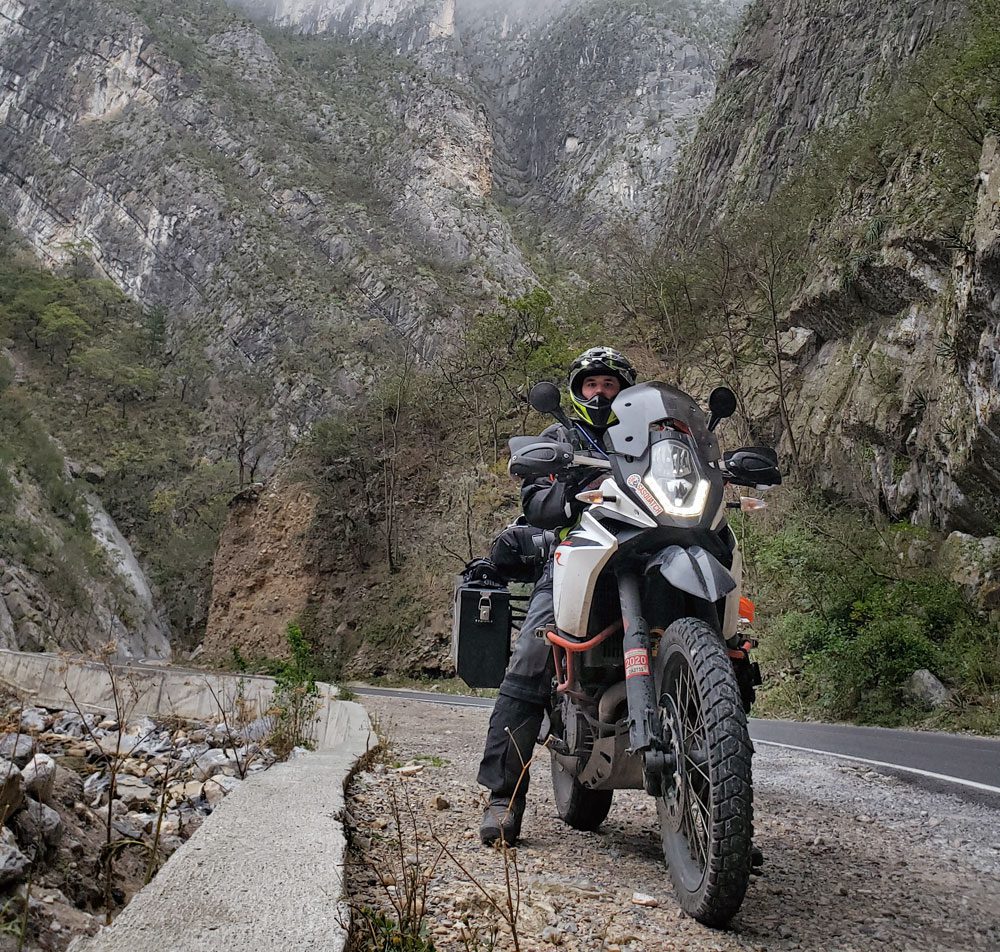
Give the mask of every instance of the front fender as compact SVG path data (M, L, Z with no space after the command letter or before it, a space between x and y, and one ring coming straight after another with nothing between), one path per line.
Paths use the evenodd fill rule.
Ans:
M703 600L713 603L726 596L736 588L736 581L727 569L711 554L700 546L684 547L673 545L662 550L650 559L646 567L647 572L657 569L672 586Z

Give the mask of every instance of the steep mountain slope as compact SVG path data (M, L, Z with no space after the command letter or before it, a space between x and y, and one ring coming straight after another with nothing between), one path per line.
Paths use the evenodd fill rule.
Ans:
M997 279L994 265L1000 229L996 206L995 86L996 50L995 4L975 4L968 23L963 2L895 3L889 12L847 0L821 15L812 5L788 0L758 0L749 10L711 108L701 124L670 200L675 218L692 209L715 258L729 260L750 290L748 344L728 366L758 432L781 439L783 453L814 483L879 508L894 518L985 535L1000 529L996 406L1000 398L995 362Z
M744 1L684 0L548 0L539 4L518 0L293 0L230 0L253 15L286 29L358 39L374 38L413 57L442 78L471 83L484 106L497 147L492 170L498 186L509 201L590 226L610 216L638 217L648 224L657 218L663 205L662 190L672 178L679 149L690 134L697 117L711 99L716 72Z
M146 303L169 302L178 315L194 315L218 363L231 356L276 363L295 378L299 406L331 387L342 398L358 383L338 376L372 325L403 334L425 357L433 353L459 311L528 285L533 276L493 195L495 137L476 87L468 84L454 21L432 19L416 29L426 4L375 5L400 21L345 7L303 21L341 28L317 38L266 35L219 3L176 4L102 0L31 4L3 0L0 23L6 91L0 109L1 207L49 260L64 260L67 246L84 243L107 274ZM547 189L565 205L583 195L632 195L639 184L668 178L678 135L635 131L649 101L678 128L708 97L721 28L704 26L704 8L674 1L625 10L626 33L604 19L571 18L552 24L536 51L524 51L524 37L508 31L523 76L506 76L504 109L515 98L522 106L511 133L507 176L545 182L562 154L571 172ZM567 93L587 61L596 63L604 97L594 102L593 87ZM687 36L672 25L653 49L645 49L678 8L687 11ZM399 30L396 50L369 42L369 27ZM634 176L627 170L637 150L652 162ZM643 87L619 109L619 89ZM603 115L621 116L599 129ZM476 54L497 64L490 49ZM517 96L529 76L534 88ZM589 134L600 146L590 153Z
M724 214L772 197L776 189L800 168L812 136L817 130L845 127L872 107L891 81L941 32L967 11L967 0L924 0L918 3L890 0L882 5L849 0L820 5L811 0L758 0L750 6L720 76L720 90L700 124L697 137L685 157L682 173L670 201L674 216L693 211L701 219Z
M104 330L86 313L64 326L84 340L50 348L59 371L51 377L35 366L33 398L57 428L78 426L63 413L79 388L112 394L120 368L136 371L135 412L156 422L146 434L123 408L120 428L110 414L100 430L114 459L111 509L153 568L176 632L190 638L204 623L204 546L216 534L224 496L275 470L319 418L369 404L397 366L434 366L501 297L530 289L546 247L569 249L580 233L614 214L653 216L695 113L707 103L735 5L705 0L564 4L395 2L251 5L256 22L218 0L41 0L0 0L0 209L50 266L85 271L86 260L163 320L162 340L149 366L107 350ZM314 579L301 586L304 601L274 614L268 635L280 645L287 614L308 607L311 592L327 588ZM240 599L230 603L221 582L215 612L219 630L239 629ZM31 332L15 327L15 344L34 360ZM171 414L193 429L188 438L159 423ZM101 462L95 441L82 439L85 462ZM250 551L267 551L260 538L233 533ZM318 548L336 551L336 540L319 531ZM135 493L118 491L133 470ZM327 508L316 520L343 525ZM145 318L136 317L127 334L140 333ZM384 467L385 444L370 465ZM414 465L406 472L435 483Z

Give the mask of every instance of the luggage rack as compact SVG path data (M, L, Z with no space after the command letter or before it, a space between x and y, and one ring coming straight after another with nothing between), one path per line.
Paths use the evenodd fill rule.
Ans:
M511 622L512 629L520 630L522 624L526 616L528 603L530 600L530 594L522 594L510 593L510 600Z

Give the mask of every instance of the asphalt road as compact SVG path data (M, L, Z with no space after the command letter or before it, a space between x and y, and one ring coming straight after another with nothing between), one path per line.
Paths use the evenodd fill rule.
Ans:
M976 799L1000 797L1000 740L968 735L773 720L751 719L750 730L755 744L788 748L869 765L892 772L932 789L964 790ZM427 692L351 685L351 689L360 695L385 697L464 707L493 707L492 699Z

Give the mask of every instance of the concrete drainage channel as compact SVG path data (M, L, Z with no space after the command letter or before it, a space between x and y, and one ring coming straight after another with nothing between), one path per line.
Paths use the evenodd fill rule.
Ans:
M354 764L376 741L366 712L359 704L335 699L336 688L320 683L322 704L316 726L317 750L254 775L227 797L117 918L114 924L93 937L75 940L70 952L133 952L141 948L169 949L173 952L285 952L289 949L341 952L346 942L350 916L342 900L346 840L343 827L344 785ZM36 705L71 708L67 687L83 710L112 711L110 678L101 664L57 656L0 650L0 680ZM135 714L170 715L195 719L211 718L219 712L215 697L235 697L238 677L154 667L122 668L140 692ZM249 703L265 705L273 690L273 681L257 677L244 680L243 693Z

